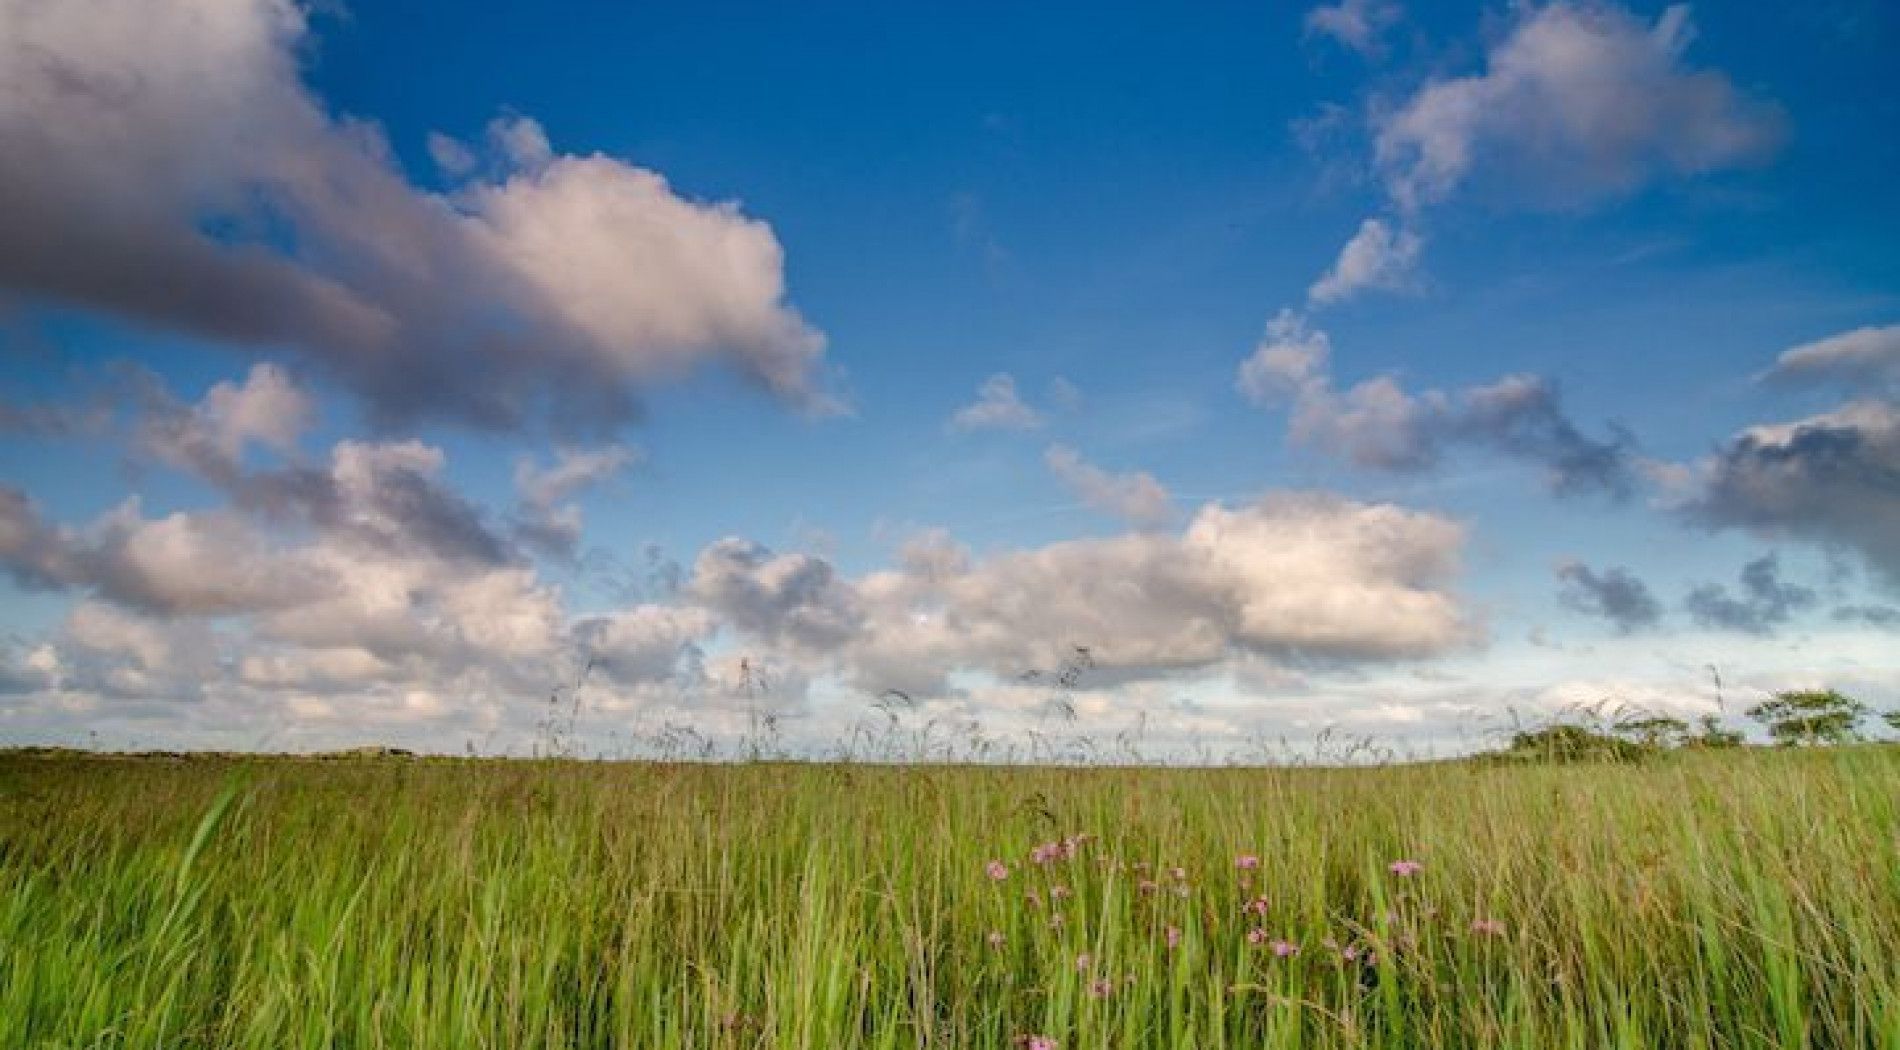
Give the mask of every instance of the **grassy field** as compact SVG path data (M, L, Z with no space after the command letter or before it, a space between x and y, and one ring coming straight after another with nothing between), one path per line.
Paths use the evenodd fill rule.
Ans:
M1655 1047L1900 1046L1900 747L1670 755L1638 766L1506 766L1466 763L1349 770L1011 769L414 761L0 759L0 1047Z

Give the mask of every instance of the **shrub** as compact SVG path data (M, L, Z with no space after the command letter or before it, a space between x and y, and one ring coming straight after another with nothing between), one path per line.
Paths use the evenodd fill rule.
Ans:
M1748 709L1747 716L1764 725L1772 738L1781 745L1792 746L1836 744L1860 739L1859 724L1867 710L1863 704L1835 690L1786 690Z

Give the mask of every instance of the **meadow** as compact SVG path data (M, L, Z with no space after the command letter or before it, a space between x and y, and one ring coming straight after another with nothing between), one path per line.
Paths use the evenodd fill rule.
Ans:
M18 756L0 759L0 1046L7 1047L1490 1047L1900 1047L1900 748L1871 746L1668 754L1643 763L1547 765L1457 762L1347 769L1032 768L771 763L690 764L475 760L150 759Z

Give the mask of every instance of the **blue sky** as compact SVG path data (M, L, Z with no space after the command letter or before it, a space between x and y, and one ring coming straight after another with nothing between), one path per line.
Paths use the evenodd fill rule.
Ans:
M0 300L4 307L5 667L0 736L301 747L376 738L435 748L531 746L537 698L576 661L600 663L588 733L626 739L668 722L734 731L736 660L772 670L772 702L808 747L841 737L883 689L903 688L927 715L1030 729L1048 720L1047 694L1016 677L1089 645L1078 734L1148 713L1160 746L1339 725L1425 749L1458 747L1466 726L1601 700L1705 714L1711 663L1745 694L1823 683L1900 704L1888 650L1900 617L1900 78L1891 67L1900 21L1880 3L1774 8L1341 4L899 9L586 5L551 14L413 4L305 10L279 1L3 3L0 140L19 161L0 176Z

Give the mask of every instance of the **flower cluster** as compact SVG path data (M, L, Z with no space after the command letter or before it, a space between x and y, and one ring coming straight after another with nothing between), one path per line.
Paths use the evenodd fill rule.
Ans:
M1057 943L1068 945L1079 992L1094 1000L1110 1000L1120 988L1138 983L1134 973L1115 978L1086 947L1103 943L1089 940L1091 915L1116 913L1088 907L1076 913L1072 924L1065 919L1064 906L1118 886L1132 887L1133 897L1128 903L1136 922L1151 932L1158 949L1174 959L1201 957L1197 951L1182 955L1191 931L1198 931L1203 944L1235 936L1269 965L1304 966L1305 947L1323 949L1316 957L1358 971L1361 984L1370 988L1381 978L1380 955L1416 950L1419 934L1408 928L1373 936L1359 927L1343 940L1326 935L1304 945L1298 934L1287 930L1284 915L1277 920L1271 900L1254 886L1267 865L1261 854L1243 851L1234 855L1234 875L1225 883L1215 878L1205 889L1215 897L1231 891L1233 904L1199 909L1169 901L1167 897L1188 898L1195 887L1185 866L1160 866L1148 860L1124 861L1105 854L1094 856L1090 866L1072 865L1093 837L1078 833L1035 845L1028 852L1021 898L1030 908L1046 912L1045 927L1063 932ZM1398 896L1397 910L1382 914L1380 925L1391 925L1403 916L1414 922L1432 920L1439 912L1411 890ZM1389 878L1412 881L1426 869L1421 860L1402 856L1384 864ZM1471 919L1467 934L1474 939L1502 938L1507 931L1503 920L1482 916ZM1008 860L999 858L985 862L981 874L992 883L1006 883L1019 876ZM1052 1036L1021 1035L1015 1045L1036 1050L1058 1047ZM992 950L1004 950L1009 940L1002 930L990 930L984 939ZM1225 907L1235 907L1240 919L1229 927L1218 920ZM1092 866L1111 874L1105 883L1096 880Z

